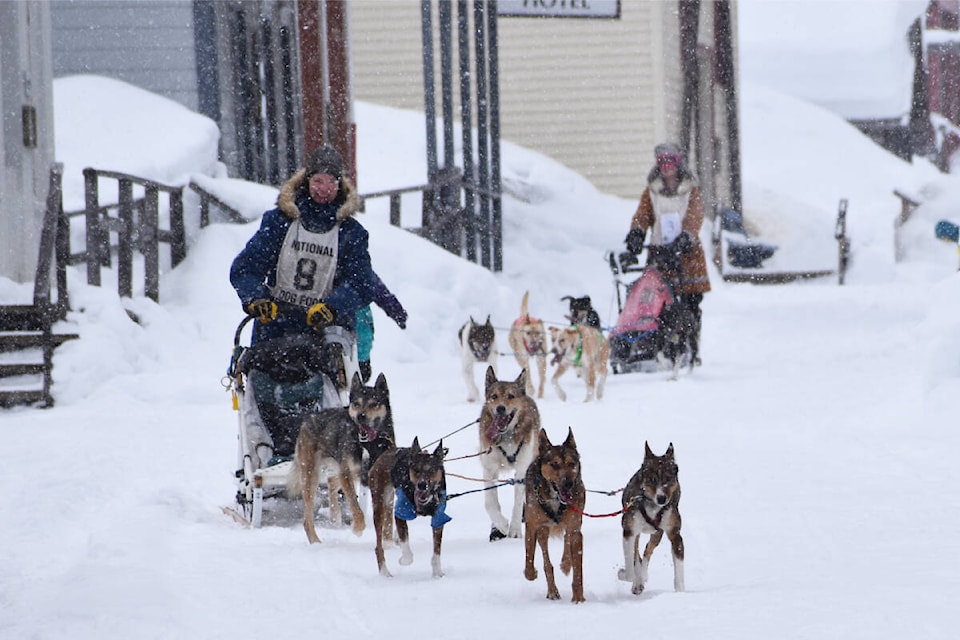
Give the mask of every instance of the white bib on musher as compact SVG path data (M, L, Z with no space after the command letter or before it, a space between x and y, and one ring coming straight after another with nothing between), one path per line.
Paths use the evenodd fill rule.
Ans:
M290 225L283 243L277 264L275 285L270 289L275 300L296 306L305 310L324 299L331 293L337 264L339 231L339 223L325 233L312 233L302 226L301 222L298 218Z
M651 190L650 194L654 210L655 220L651 241L654 244L666 245L674 241L682 231L682 224L689 202L690 192L686 191L670 196Z

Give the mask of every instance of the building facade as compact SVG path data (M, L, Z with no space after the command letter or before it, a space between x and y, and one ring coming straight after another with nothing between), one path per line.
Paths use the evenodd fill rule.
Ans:
M621 0L615 18L502 16L498 20L501 137L549 156L587 177L601 190L625 197L639 197L653 161L652 150L657 143L668 140L687 146L704 183L717 185L716 200L730 206L739 188L730 186L738 165L739 149L726 114L732 108L736 130L736 78L730 77L729 91L718 84L718 59L724 41L730 50L729 71L736 69L736 2ZM355 99L420 111L424 108L421 14L420 0L366 0L350 4L351 40ZM724 33L718 33L717 24L722 22L718 8L725 12ZM539 3L572 8L581 3ZM697 82L691 86L689 69L696 69Z

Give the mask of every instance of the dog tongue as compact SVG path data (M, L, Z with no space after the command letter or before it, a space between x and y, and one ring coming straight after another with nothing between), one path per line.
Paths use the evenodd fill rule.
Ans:
M427 504L432 501L432 492L425 490L415 490L414 494L414 498L415 502L418 506Z
M377 439L378 435L376 429L368 424L359 424L358 426L360 434L360 442L371 442Z
M573 497L573 492L572 487L562 487L558 489L558 496L561 502L565 504L571 504Z
M507 428L514 414L514 412L509 413L499 413L495 414L487 428L485 433L488 440L492 442L497 442L503 433Z

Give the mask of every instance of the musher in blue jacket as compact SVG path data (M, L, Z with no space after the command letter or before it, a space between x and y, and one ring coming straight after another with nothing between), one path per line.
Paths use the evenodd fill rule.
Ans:
M275 208L264 213L259 229L233 261L230 272L230 280L238 295L244 310L256 317L252 343L322 328L332 324L355 330L356 312L374 301L378 279L372 269L368 248L368 231L353 217L359 208L359 199L353 185L343 174L343 161L339 153L330 146L322 146L311 155L305 167L292 176L281 188Z

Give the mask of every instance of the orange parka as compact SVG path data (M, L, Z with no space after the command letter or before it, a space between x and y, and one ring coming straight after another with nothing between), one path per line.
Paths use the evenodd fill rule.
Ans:
M630 229L641 229L645 235L650 232L647 242L654 245L663 244L661 238L664 231L661 224L668 209L682 209L681 224L681 232L687 232L693 241L693 249L682 257L683 282L680 293L686 294L705 293L711 290L707 268L705 253L699 238L699 233L704 220L704 215L700 191L692 177L685 177L680 181L675 195L667 192L665 182L655 171L651 176L641 198L637 209L631 221ZM648 265L651 259L648 251Z

